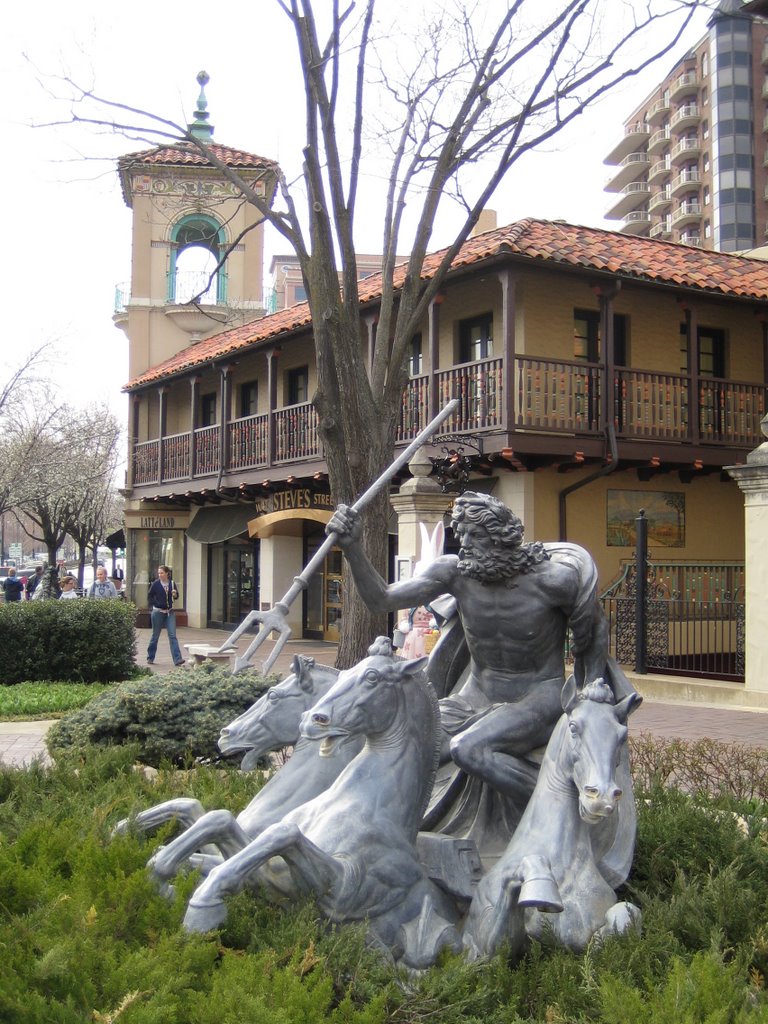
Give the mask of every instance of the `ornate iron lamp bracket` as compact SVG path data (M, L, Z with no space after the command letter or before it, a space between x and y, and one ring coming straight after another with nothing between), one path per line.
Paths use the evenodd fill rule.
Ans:
M432 445L440 447L442 455L431 458L435 471L436 478L443 492L463 492L468 486L473 459L483 454L483 441L481 437L461 434L446 434L433 438Z

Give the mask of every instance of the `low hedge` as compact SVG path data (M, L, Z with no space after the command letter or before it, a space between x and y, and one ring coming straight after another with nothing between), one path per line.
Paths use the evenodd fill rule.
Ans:
M91 745L103 746L138 744L138 761L157 767L164 763L182 765L193 759L216 759L221 757L217 744L220 730L257 700L277 680L274 676L266 678L253 668L234 675L226 667L210 663L195 669L179 668L163 676L156 675L122 683L98 695L84 707L67 715L53 726L47 736L48 750L54 758L68 750L83 754Z
M6 685L26 681L56 680L62 682L109 682L128 679L135 671L136 638L135 625L136 607L131 603L115 600L93 600L81 599L73 601L16 602L0 606L0 684Z

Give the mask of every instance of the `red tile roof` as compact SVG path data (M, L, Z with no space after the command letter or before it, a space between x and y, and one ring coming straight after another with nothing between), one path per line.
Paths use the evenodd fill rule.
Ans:
M529 218L476 236L465 242L452 264L452 272L489 260L505 260L554 268L580 268L595 274L605 273L622 280L663 285L710 295L768 302L768 261L710 251L659 240L638 237L605 230ZM280 335L307 327L311 322L308 304L302 303L241 327L212 336L189 347L130 381L124 390L131 390L268 341L275 341ZM361 303L373 302L378 298L381 288L381 275L372 275L359 283ZM441 250L427 256L422 277L429 280L435 272L446 250ZM401 283L405 273L404 265L395 270L395 284Z
M190 166L209 167L213 166L193 143L181 142L171 146L158 146L150 149L124 155L118 159L118 168L125 202L130 206L130 184L128 173L138 166ZM279 165L273 160L209 141L208 147L214 155L228 166L237 169L276 170Z

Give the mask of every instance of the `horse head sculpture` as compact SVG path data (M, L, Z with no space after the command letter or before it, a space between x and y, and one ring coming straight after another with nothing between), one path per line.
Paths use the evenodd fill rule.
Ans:
M562 702L567 729L559 755L569 762L568 770L579 793L579 814L584 822L595 825L602 819L613 814L622 795L622 790L616 781L616 770L621 749L626 743L628 731L626 723L629 716L642 700L639 694L633 692L618 703L614 703L615 698L610 686L601 679L593 681L579 691L572 675L563 687Z
M326 666L316 665L314 658L296 655L291 664L292 673L282 681L271 688L246 711L222 729L218 743L220 751L226 754L241 750L247 751L241 763L241 770L251 770L265 753L284 747L295 745L299 738L299 727L302 714L318 700L338 678L338 670Z

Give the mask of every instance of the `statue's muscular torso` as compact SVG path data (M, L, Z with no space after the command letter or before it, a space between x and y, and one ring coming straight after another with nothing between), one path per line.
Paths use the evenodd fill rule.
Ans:
M512 581L490 583L477 580L460 573L456 556L445 556L431 565L425 575L441 583L456 598L471 658L471 677L461 693L473 704L515 702L523 698L533 686L554 686L558 695L563 682L563 656L568 616L575 603L578 591L578 582L571 567L555 561L542 561L526 573L517 574Z

